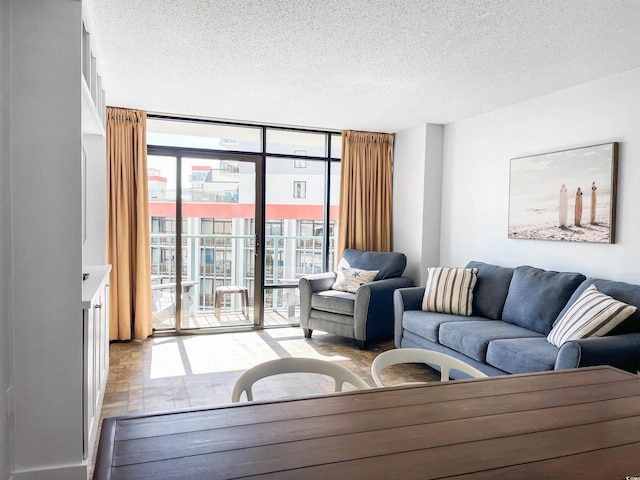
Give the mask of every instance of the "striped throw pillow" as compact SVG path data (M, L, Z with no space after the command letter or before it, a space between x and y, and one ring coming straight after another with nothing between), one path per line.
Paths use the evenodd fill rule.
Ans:
M477 281L477 276L478 268L460 268L434 267L428 269L428 278L422 305L422 310L427 311L460 315L469 317L472 313L473 290Z
M595 285L591 285L583 292L548 334L547 339L550 343L558 347L570 340L603 336L636 311L637 307L626 304L598 291Z

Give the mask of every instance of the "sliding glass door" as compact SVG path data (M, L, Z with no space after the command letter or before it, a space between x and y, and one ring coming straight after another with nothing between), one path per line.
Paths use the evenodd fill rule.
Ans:
M301 276L333 268L335 241L337 232L341 139L337 133L192 120L150 117L147 122L149 203L151 240L151 270L153 301L153 327L156 332L201 332L230 329L274 327L299 324L299 295L297 284Z
M253 326L259 324L254 311L257 284L255 279L256 211L256 160L238 155L219 155L179 151L169 155L148 155L149 205L151 233L151 265L154 329L175 331L228 327ZM178 253L175 245L180 245Z

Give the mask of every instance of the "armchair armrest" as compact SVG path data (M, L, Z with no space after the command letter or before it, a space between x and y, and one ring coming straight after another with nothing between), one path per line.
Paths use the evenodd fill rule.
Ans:
M321 273L303 276L299 280L299 288L302 290L308 287L312 293L331 289L337 278L337 272L324 272L326 273Z
M354 309L354 331L356 340L365 341L369 339L385 333L389 333L393 331L393 294L396 289L406 287L413 285L413 280L408 277L394 277L363 284L356 293Z
M395 291L393 299L394 309L394 321L395 325L394 332L394 338L396 347L400 348L402 337L402 319L405 310L421 310L422 302L423 296L424 298L425 287L412 287L410 288L402 288Z
M311 309L311 296L316 292L329 290L335 282L337 277L337 272L327 272L325 273L314 274L305 276L299 279L300 305L300 319L301 327L308 328Z
M640 369L640 333L625 334L591 338L569 341L562 345L556 359L555 370L562 369L600 365L608 365L635 373Z

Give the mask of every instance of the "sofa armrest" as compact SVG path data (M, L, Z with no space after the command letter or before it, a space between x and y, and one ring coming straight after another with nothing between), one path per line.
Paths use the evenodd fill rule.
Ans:
M610 365L634 373L640 369L640 333L625 334L568 341L562 345L558 353L555 366L555 370L600 365Z
M408 277L394 277L363 284L356 293L354 309L354 331L356 340L365 341L385 333L391 333L393 330L393 294L397 289L413 285L413 280Z
M307 275L299 279L300 305L300 323L302 328L308 328L311 310L311 296L316 292L329 290L335 282L337 277L337 272L326 272L317 274Z
M399 308L403 311L408 310L421 310L423 297L425 292L425 287L411 287L409 288L404 288L398 289L394 296L394 303L395 307Z
M425 291L425 287L411 287L399 289L394 292L394 297L393 301L394 305L394 338L396 347L400 348L402 337L402 319L405 310L420 310Z

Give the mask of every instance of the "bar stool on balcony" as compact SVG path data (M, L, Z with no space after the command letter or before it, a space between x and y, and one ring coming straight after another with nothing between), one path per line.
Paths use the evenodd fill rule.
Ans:
M224 296L234 294L240 294L242 306L242 311L243 315L247 316L248 294L248 288L245 286L221 286L216 288L215 295L214 305L216 318L220 319L222 301Z

